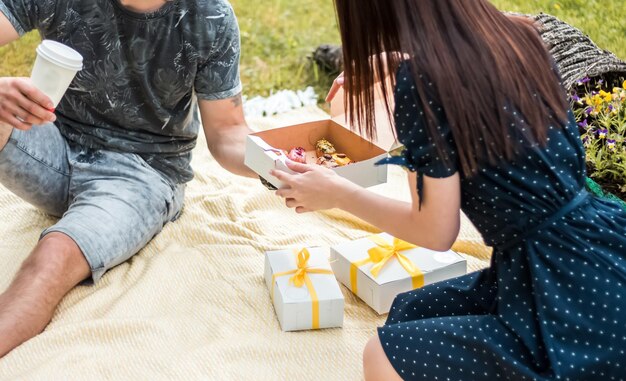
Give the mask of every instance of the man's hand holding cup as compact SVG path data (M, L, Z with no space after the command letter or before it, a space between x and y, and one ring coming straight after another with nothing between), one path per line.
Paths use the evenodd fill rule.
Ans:
M51 99L36 87L34 86L29 78L20 78L6 77L0 79L0 124L5 124L21 130L29 130L33 125L37 125L55 121L54 106Z
M0 124L5 124L21 130L28 130L33 126L55 121L56 117L54 112L76 74L83 68L83 59L82 55L70 47L55 41L43 40L37 48L37 55L30 78L0 78Z

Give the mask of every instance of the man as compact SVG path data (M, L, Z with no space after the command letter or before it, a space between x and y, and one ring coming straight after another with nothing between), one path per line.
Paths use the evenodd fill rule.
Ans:
M167 223L177 218L182 206L185 183L193 178L190 161L200 125L196 112L198 107L210 152L224 168L239 175L255 176L243 163L245 137L250 131L243 117L239 72L239 30L233 10L227 0L105 0L83 1L61 0L0 0L0 46L9 43L30 30L38 29L42 37L66 44L84 55L84 65L56 110L52 109L51 101L25 78L0 78L0 182L20 197L52 215L62 217L58 223L43 232L40 240L17 274L9 288L0 296L0 357L44 329L64 295L80 282L89 278L95 282L109 269L127 260L149 242Z

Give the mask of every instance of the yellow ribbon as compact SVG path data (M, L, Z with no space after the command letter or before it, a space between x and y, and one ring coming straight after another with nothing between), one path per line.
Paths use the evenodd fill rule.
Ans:
M376 279L383 267L387 264L389 260L395 257L411 277L413 289L424 286L424 273L405 256L400 252L418 247L402 240L395 238L393 244L389 244L385 239L379 236L372 236L368 238L378 245L368 251L369 257L360 261L352 262L350 270L351 288L356 295L358 291L357 278L358 268L369 263L374 263L374 266L369 270Z
M312 301L312 329L319 329L319 301L313 284L308 274L326 274L333 275L332 270L309 268L308 263L310 256L308 249L304 248L297 253L297 269L274 274L272 277L272 286L271 293L272 303L274 300L274 286L278 277L280 277L294 274L289 280L290 283L299 288L305 284L310 294Z

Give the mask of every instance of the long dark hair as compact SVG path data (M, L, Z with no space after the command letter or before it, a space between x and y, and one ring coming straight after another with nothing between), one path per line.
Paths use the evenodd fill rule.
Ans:
M415 79L420 75L432 82L439 103L443 109L455 141L462 173L468 175L476 172L479 165L488 162L494 163L499 158L514 159L517 143L508 137L511 120L510 110L515 108L529 129L528 138L534 143L545 144L547 129L550 124L563 125L567 117L567 101L557 73L551 70L552 60L537 30L529 19L504 15L486 0L335 0L343 46L346 89L345 100L348 106L351 124L356 126L369 137L376 136L376 124L374 115L375 83L387 73L392 77L391 83L395 83L395 73L400 62L408 58ZM416 89L424 109L429 130L441 152L442 142L437 139L436 129L437 125L427 92L427 83L416 80ZM386 100L392 90L389 84L382 81L382 91ZM387 102L387 112L391 115L390 106Z

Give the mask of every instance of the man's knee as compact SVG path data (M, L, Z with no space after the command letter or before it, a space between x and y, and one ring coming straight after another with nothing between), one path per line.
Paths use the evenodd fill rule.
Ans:
M37 246L23 264L23 270L28 272L33 276L46 282L53 281L66 282L75 284L86 278L89 274L90 268L78 245L68 236L62 233L52 232L43 237L39 242Z

